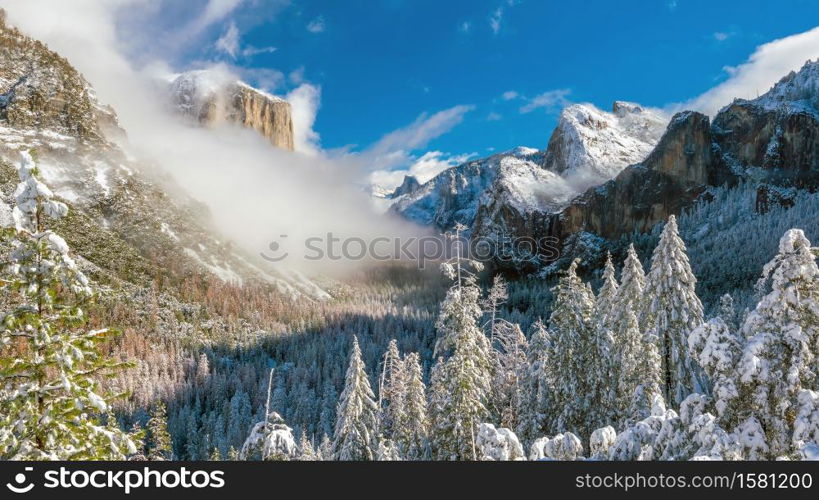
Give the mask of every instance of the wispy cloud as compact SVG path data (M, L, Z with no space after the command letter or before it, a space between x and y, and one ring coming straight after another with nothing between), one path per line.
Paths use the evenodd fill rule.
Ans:
M819 26L809 31L783 38L758 46L746 62L736 66L727 66L723 69L730 75L728 79L697 97L683 103L669 106L670 110L691 109L702 111L713 116L721 107L729 104L735 98L754 98L766 91L781 78L793 70L797 70L808 60L815 58L819 55Z
M468 33L471 31L472 25L470 21L464 21L458 24L458 31L462 33Z
M214 46L217 51L226 55L233 59L241 57L249 58L259 54L272 53L278 50L274 47L257 47L250 45L243 47L241 45L241 34L235 22L231 21L228 27L222 36L216 41Z
M489 26L493 33L497 35L500 31L504 13L504 9L502 6L494 10L490 16L489 21Z
M501 95L501 98L505 101L513 100L519 97L518 91L510 90L505 92Z
M572 103L566 98L572 91L566 87L562 89L556 89L547 91L532 98L527 100L526 104L520 108L520 113L526 114L538 109L542 108L548 111L553 111L566 106Z
M324 32L326 29L326 25L323 16L319 16L309 22L306 27L307 31L315 34Z
M713 38L713 39L719 42L721 42L727 40L731 35L731 33L723 32L716 32L712 34Z
M477 155L473 153L454 155L439 151L430 151L425 153L420 157L413 159L411 165L407 168L391 170L376 170L371 174L369 179L370 183L387 189L393 189L399 186L407 175L415 177L421 183L425 183L437 175L445 170L464 163Z
M463 121L466 114L475 108L470 105L458 105L430 115L423 113L417 117L415 121L407 126L387 134L369 148L368 153L378 156L398 151L410 151L424 148L432 140L448 132Z
M499 121L502 119L502 115L496 112L491 112L487 115L486 120L489 121Z

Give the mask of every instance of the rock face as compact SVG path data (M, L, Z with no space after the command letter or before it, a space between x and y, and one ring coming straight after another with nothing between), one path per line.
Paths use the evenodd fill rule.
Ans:
M171 94L173 102L182 113L193 118L206 126L214 126L224 122L234 123L254 130L266 138L276 147L292 151L294 147L293 125L291 107L287 101L254 88L241 82L231 80L208 71L194 71L178 75L171 83Z

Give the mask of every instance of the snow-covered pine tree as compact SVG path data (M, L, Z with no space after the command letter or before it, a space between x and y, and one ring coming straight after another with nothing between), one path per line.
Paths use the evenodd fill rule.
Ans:
M165 404L159 400L154 406L151 412L151 416L147 424L148 437L147 442L148 460L173 460L173 455L171 437L167 429L167 416Z
M554 290L555 300L550 318L551 348L549 355L549 368L552 374L554 405L558 410L553 427L559 432L570 432L588 439L592 431L606 424L608 409L600 405L601 388L610 384L605 368L597 329L593 319L594 297L591 291L576 274L578 260L574 260Z
M337 460L350 461L374 460L378 445L377 437L378 421L378 408L365 368L357 338L354 337L351 357L345 380L345 385L338 404L333 446L334 453Z
M298 455L297 459L300 461L315 461L319 460L319 457L307 435L305 431L302 430L298 447Z
M595 305L595 320L599 328L609 329L609 323L607 319L613 309L614 302L619 286L615 277L615 270L612 262L610 253L608 253L602 277L602 284L597 294Z
M624 262L620 283L611 306L612 313L608 322L612 329L619 330L623 328L620 324L628 321L627 314L627 310L631 309L633 313L639 315L640 305L643 300L643 293L645 286L645 273L634 248L634 244L630 244L627 252L627 256Z
M526 389L525 379L529 366L527 357L528 343L519 325L502 320L495 328L495 342L496 347L495 356L496 364L492 390L494 407L498 413L501 426L508 429L515 429L519 424L528 396Z
M529 444L536 439L544 435L552 434L550 426L552 422L555 408L551 403L552 399L553 382L550 377L554 374L550 371L549 354L552 350L551 335L542 321L538 320L532 327L527 355L528 367L525 378L525 401L517 432L524 444Z
M616 423L622 427L647 418L650 414L655 396L661 396L661 361L654 338L643 335L640 331L636 316L631 309L631 305L626 302L624 312L617 311L622 318L615 333L616 358L616 401L614 417Z
M404 410L401 415L401 419L395 433L395 440L404 458L408 460L418 460L427 458L429 446L428 441L428 432L427 403L420 359L417 353L410 353L405 358L403 371L405 378Z
M62 218L67 212L67 206L53 199L52 192L41 182L32 156L24 151L18 171L20 181L14 194L16 205L13 210L14 227L3 231L3 236L11 241L12 249L3 271L2 289L12 307L3 313L0 325L0 423L0 458L19 460L73 460L122 459L137 450L127 432L102 425L102 415L109 411L112 395L101 392L97 378L121 370L124 365L105 355L100 347L116 333L108 329L84 330L87 323L83 309L95 298L90 282L77 268L65 240L47 228L47 221Z
M651 268L647 276L642 310L639 319L647 334L654 335L658 342L662 365L662 380L664 397L670 403L679 404L692 392L703 393L707 390L701 376L701 371L690 357L687 346L687 338L691 331L703 322L703 308L695 290L697 281L690 267L684 243L678 233L676 218L672 215L666 223L652 257Z
M452 353L438 369L434 380L438 386L433 388L434 402L431 406L435 452L439 458L449 460L477 460L476 438L477 428L487 414L487 405L492 377L491 347L488 339L477 325L482 313L480 306L480 291L476 284L476 277L466 266L479 270L480 263L465 261L457 253L455 258L442 266L444 273L455 281L444 299L436 324L438 335L435 350L436 355Z
M389 343L383 361L379 383L380 434L387 439L394 440L396 427L403 418L404 408L404 399L406 392L404 370L404 364L399 352L396 339L392 339Z
M805 425L795 416L811 414L811 410L804 405L812 399L801 395L806 391L815 391L819 385L819 272L816 262L816 254L802 230L791 229L780 239L778 255L765 266L759 284L760 291L764 292L770 279L770 290L760 301L744 322L740 333L748 339L738 367L740 379L740 400L746 402L744 406L755 435L764 432L764 444L756 447L760 452L766 447L765 458L771 459L781 457L798 458L802 439L794 435L795 427ZM742 397L746 391L750 396Z

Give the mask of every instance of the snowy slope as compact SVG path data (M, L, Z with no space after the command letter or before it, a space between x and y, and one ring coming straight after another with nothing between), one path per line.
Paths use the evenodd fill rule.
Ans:
M819 58L815 61L807 61L803 67L797 72L791 72L774 85L770 90L758 98L748 101L767 110L773 110L783 107L790 112L796 112L805 111L819 116Z

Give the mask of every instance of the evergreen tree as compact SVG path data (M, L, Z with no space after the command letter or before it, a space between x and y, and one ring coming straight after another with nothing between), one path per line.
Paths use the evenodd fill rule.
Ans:
M418 460L427 458L428 446L428 429L427 404L421 366L418 353L409 353L404 362L405 385L404 408L396 434L395 439L406 460Z
M110 399L117 396L101 392L97 377L115 373L125 365L104 355L102 345L116 333L108 329L86 330L85 308L93 301L94 295L90 282L77 267L64 240L46 227L47 221L59 219L68 213L66 205L52 199L52 192L37 178L38 172L30 153L22 153L18 173L20 181L14 194L16 205L13 210L14 228L3 230L3 236L10 240L12 249L4 269L2 289L12 308L3 313L0 330L0 458L19 460L72 460L121 459L137 450L130 436L119 429L103 425L100 418L110 410Z
M767 458L796 457L805 437L796 431L810 428L809 421L798 417L815 413L817 400L805 395L819 387L819 287L819 270L815 261L816 256L802 230L790 229L780 240L778 255L764 267L763 276L759 283L759 291L764 291L770 279L770 290L760 301L743 324L741 333L748 340L739 363L740 394L737 399L739 419L746 417L752 421L747 425L765 434L764 444L755 448L765 452Z
M599 328L609 329L609 323L606 319L611 313L617 292L619 286L615 277L615 270L609 253L606 260L604 270L602 277L603 282L600 288L596 299L595 308L595 320Z
M654 251L644 293L644 305L640 320L648 333L656 336L661 357L663 392L665 399L671 403L680 404L691 392L704 393L706 388L701 379L700 371L688 353L687 338L691 331L703 322L703 307L695 291L696 281L690 267L684 243L678 233L676 218L672 215L663 229L659 242Z
M554 289L555 300L550 320L550 329L552 333L551 351L549 357L551 376L554 386L554 405L558 410L554 426L560 432L570 431L587 439L593 431L603 425L608 409L600 405L600 393L609 383L602 352L603 346L598 337L598 330L593 320L594 297L590 290L575 273L579 261L575 260Z
M541 436L552 433L550 428L553 421L555 408L552 402L553 381L551 377L553 373L550 368L549 355L553 348L551 339L551 335L542 321L538 320L533 326L528 347L527 356L528 368L525 379L525 402L517 431L524 443L530 443Z
M171 441L171 437L167 429L167 417L165 404L159 400L154 406L149 420L147 424L148 436L148 460L173 460L173 455Z
M396 340L392 339L384 356L379 385L380 431L382 436L388 439L394 440L397 426L403 418L406 390L405 383L404 364L399 353Z
M319 460L319 457L313 446L311 442L308 438L306 432L302 430L300 439L298 447L298 461L314 461Z
M615 334L615 343L617 347L615 361L616 367L616 404L615 422L623 426L636 421L642 420L650 415L651 406L656 395L661 397L661 362L654 338L641 334L636 316L627 302L622 321Z
M378 410L361 355L361 351L356 337L354 337L351 357L345 380L345 386L338 405L333 447L336 459L345 461L358 460L374 460L377 449Z
M495 353L496 365L493 383L494 405L498 412L500 423L503 428L514 429L518 427L527 397L525 379L529 366L527 358L528 343L519 325L504 321L497 326L495 334L495 342L497 349Z

